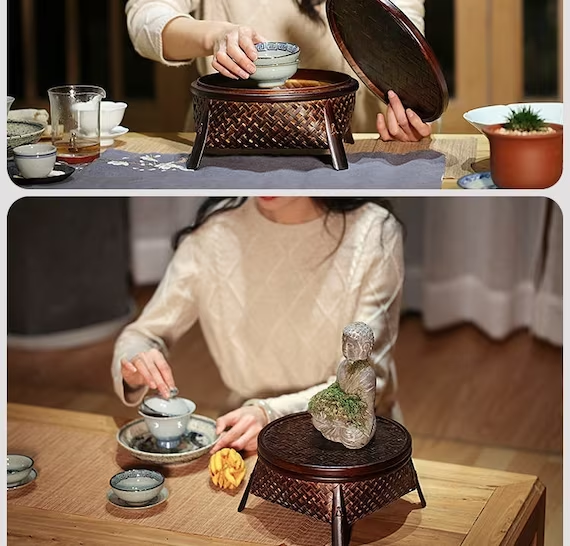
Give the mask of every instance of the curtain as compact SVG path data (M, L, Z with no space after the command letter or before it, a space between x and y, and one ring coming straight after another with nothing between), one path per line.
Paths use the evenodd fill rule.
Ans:
M562 345L562 213L554 202L542 197L465 196L462 192L461 197L401 197L393 199L394 206L406 229L405 247L406 275L404 290L403 309L421 312L426 329L434 330L462 323L474 324L493 339L502 339L519 328L527 328L536 336L557 345ZM132 274L136 284L151 284L159 281L172 254L171 237L177 230L191 223L203 198L195 197L177 198L137 197L131 199Z
M555 202L539 197L463 197L397 198L395 205L406 227L406 281L404 291L404 310L421 311L425 328L434 330L466 322L474 324L493 339L502 339L519 328L529 328L534 335L557 345L562 345L562 214Z

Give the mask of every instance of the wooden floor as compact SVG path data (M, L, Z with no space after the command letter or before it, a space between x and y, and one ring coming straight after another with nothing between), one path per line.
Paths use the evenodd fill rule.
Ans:
M538 475L547 488L546 546L560 546L562 541L562 350L536 340L525 332L516 333L504 342L493 342L471 326L462 326L436 333L425 332L418 317L410 316L403 318L396 353L400 387L400 397L406 425L414 439L414 457ZM8 401L136 418L136 410L122 405L113 393L110 377L110 362L114 339L77 349L31 352L8 349ZM222 383L209 354L198 325L192 329L172 351L171 361L180 392L196 401L199 413L215 417L223 406L228 392ZM152 289L137 289L136 298L141 305L148 299Z

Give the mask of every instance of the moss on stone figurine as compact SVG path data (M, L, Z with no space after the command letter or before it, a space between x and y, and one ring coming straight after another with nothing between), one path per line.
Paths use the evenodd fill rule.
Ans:
M342 443L346 448L357 449L365 446L374 435L376 424L374 409L376 386L376 375L368 360L374 344L374 336L372 331L365 323L356 322L349 325L343 330L342 347L344 358L337 369L337 381L324 390L313 396L309 402L308 409L312 417L313 425L329 440Z

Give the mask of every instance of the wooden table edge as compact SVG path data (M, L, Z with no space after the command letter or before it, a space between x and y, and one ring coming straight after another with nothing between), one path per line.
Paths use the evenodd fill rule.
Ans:
M89 544L95 546L105 546L112 544L119 546L135 543L141 546L186 546L190 545L203 546L258 546L258 543L179 532L145 526L129 525L129 538L125 541L121 540L121 529L124 524L123 520L109 521L73 514L9 504L7 511L7 532L8 544L26 542L30 544L46 543L50 541L61 544L69 544L72 539L75 544ZM85 536L89 537L86 542Z

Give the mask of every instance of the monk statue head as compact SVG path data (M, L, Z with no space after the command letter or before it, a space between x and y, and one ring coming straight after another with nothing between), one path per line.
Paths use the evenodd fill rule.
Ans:
M354 322L344 328L342 338L342 352L346 359L351 361L366 360L371 353L374 345L374 335L372 329L366 324L362 322Z

